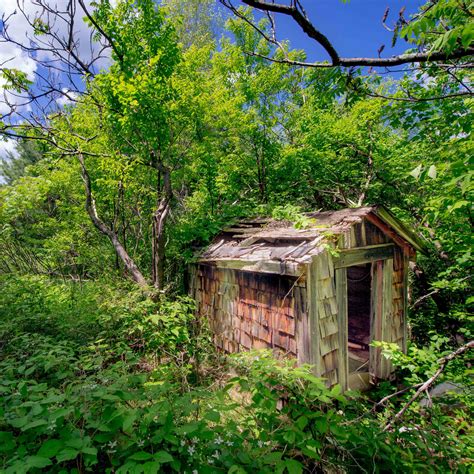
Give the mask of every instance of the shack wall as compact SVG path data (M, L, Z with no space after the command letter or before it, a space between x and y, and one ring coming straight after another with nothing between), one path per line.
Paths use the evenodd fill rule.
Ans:
M306 316L306 288L304 279L288 276L239 271L231 269L219 268L213 265L200 264L193 267L191 271L190 286L191 294L196 300L198 314L208 318L216 346L229 353L245 350L266 348L279 350L292 357L298 357L296 325L303 327L302 321Z

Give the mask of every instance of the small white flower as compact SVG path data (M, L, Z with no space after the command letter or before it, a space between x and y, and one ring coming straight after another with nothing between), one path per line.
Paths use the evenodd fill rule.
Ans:
M181 440L180 443L181 447L184 447L186 444L185 440Z
M112 448L116 447L117 443L117 441L109 441L108 444L109 447Z
M232 441L228 441L227 440L226 445L230 447L233 446L234 443Z
M208 458L208 464L214 464L214 459L210 458Z
M192 456L195 452L195 448L193 446L189 446L188 449L189 456L190 455Z
M117 451L113 449L110 449L105 451L109 454L113 454Z
M264 444L261 440L258 440L258 444L257 442L259 448L261 448L265 445Z
M48 430L50 431L54 431L56 427L56 426L55 422L53 422L48 426Z
M197 444L199 441L200 440L196 437L193 437L191 440L191 441L193 444Z
M194 469L192 472L192 474L198 474L198 470Z
M213 457L217 459L221 456L220 455L218 451L216 450L212 456Z
M225 441L219 436L217 436L216 440L215 438L215 443L218 445L222 444Z
M342 415L345 413L341 410L338 410L337 414Z
M402 433L410 430L406 427L404 426L403 425L400 429L399 427L399 432Z
M137 443L137 444L139 447L143 447L145 443L145 441L143 440L139 440Z

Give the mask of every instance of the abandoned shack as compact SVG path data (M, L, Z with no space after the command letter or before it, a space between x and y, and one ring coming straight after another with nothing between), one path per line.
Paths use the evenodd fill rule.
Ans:
M406 321L409 259L414 259L416 250L423 250L423 242L387 210L379 206L307 214L310 225L298 230L289 222L266 219L246 220L223 231L201 255L190 271L190 292L197 302L199 315L208 317L216 346L228 352L260 348L279 349L299 362L313 364L316 375L326 378L329 385L339 383L344 388L361 388L371 380L388 378L392 371L391 363L382 356L380 350L369 345L374 340L393 342L405 350L407 338Z

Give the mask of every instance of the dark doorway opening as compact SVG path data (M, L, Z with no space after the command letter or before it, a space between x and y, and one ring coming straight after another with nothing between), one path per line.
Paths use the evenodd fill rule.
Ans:
M347 298L348 320L348 342L349 372L364 371L368 371L370 335L371 293L371 263L367 264L347 267Z

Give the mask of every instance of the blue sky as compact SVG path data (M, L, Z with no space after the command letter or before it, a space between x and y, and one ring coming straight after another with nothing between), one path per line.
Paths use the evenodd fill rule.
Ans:
M405 12L405 18L416 11L427 1L419 0L354 0L344 3L340 0L302 0L302 4L315 26L329 38L341 56L369 56L377 57L377 50L383 43L386 47L380 56L386 57L403 52L410 47L407 43L399 40L395 48L391 48L392 34L383 27L382 18L386 8L390 8L387 24L391 26L395 23L402 7L406 7ZM293 48L306 50L309 60L323 60L329 58L320 47L303 33L291 18L280 15L275 15L279 39L289 39ZM283 4L286 0L280 0Z

